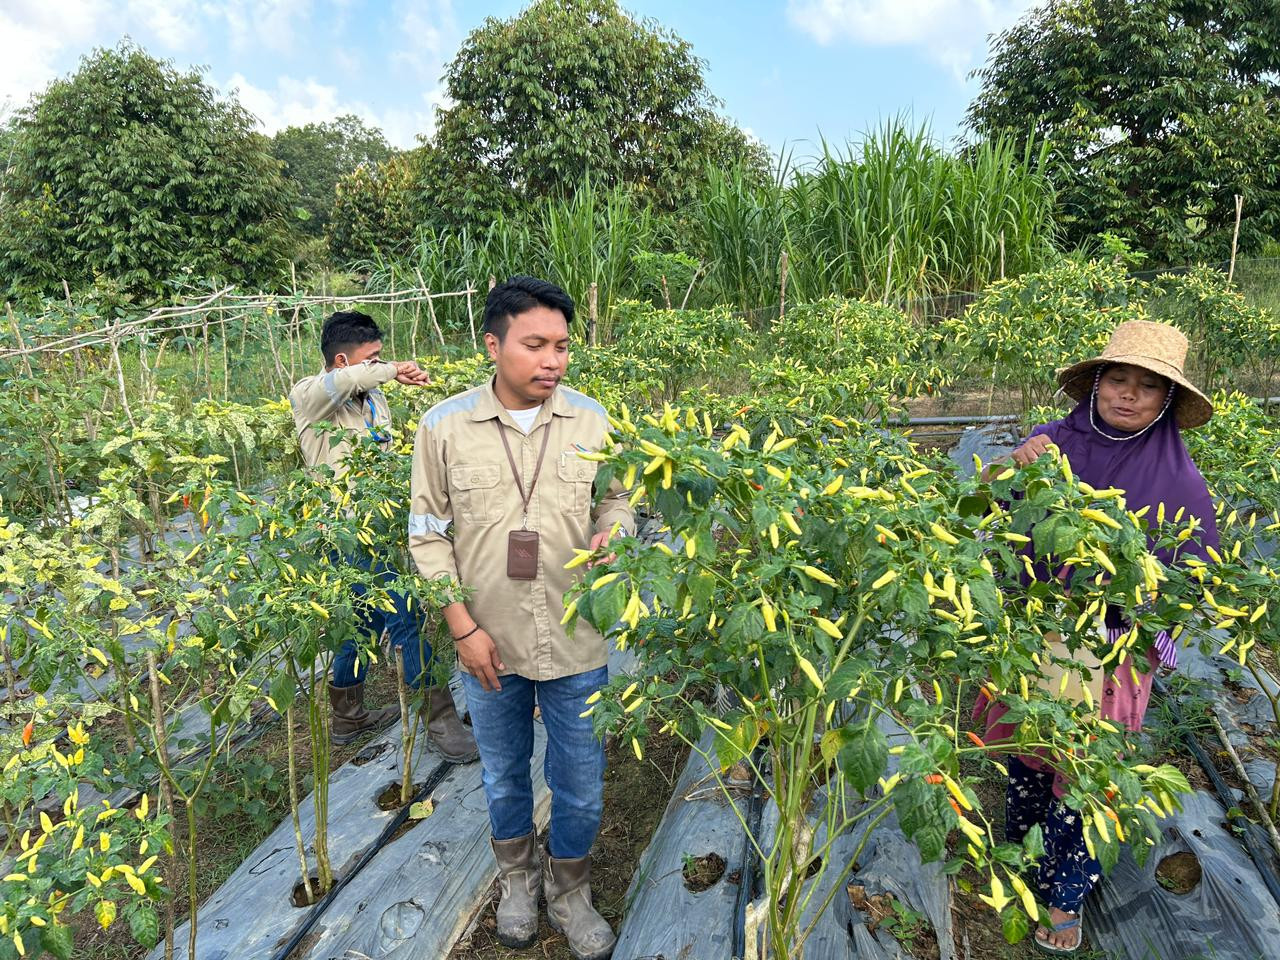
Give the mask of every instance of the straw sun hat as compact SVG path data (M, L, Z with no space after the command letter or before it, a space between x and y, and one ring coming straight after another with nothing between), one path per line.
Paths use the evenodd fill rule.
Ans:
M1188 345L1185 335L1170 325L1148 321L1135 320L1119 324L1101 355L1063 369L1058 375L1058 382L1062 391L1079 402L1090 396L1099 368L1113 364L1125 364L1140 367L1164 377L1178 385L1174 408L1177 425L1184 429L1201 426L1211 418L1213 411L1212 403L1188 380L1183 372Z

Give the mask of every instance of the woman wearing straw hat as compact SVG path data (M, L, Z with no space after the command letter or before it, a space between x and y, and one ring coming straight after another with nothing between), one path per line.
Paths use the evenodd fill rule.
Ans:
M1134 320L1118 326L1102 355L1065 368L1057 377L1062 391L1078 403L1066 418L1037 427L1011 457L1018 466L1030 464L1056 444L1080 479L1099 489L1114 487L1125 490L1129 509L1149 508L1154 517L1161 502L1171 514L1180 509L1199 520L1199 533L1179 549L1199 554L1218 543L1212 502L1204 480L1184 446L1180 430L1202 426L1213 414L1212 404L1183 374L1187 337L1167 324ZM1066 784L1050 763L1039 757L1010 757L1006 805L1007 839L1019 843L1034 824L1043 826L1046 853L1039 867L1038 894L1050 906L1050 926L1036 930L1036 945L1048 953L1074 953L1082 943L1081 914L1083 899L1100 877L1099 863L1087 853L1079 817L1061 801ZM1104 717L1137 732L1141 727L1156 667L1177 665L1176 645L1162 632L1147 651L1147 671L1127 669L1109 675L1099 666L1089 672ZM1013 725L998 723L1006 710L995 702L986 710L989 736L997 741L1011 737ZM1130 628L1117 608L1108 608L1105 620L1111 642ZM1176 562L1177 556L1160 555L1162 563ZM1082 651L1070 656L1082 661Z

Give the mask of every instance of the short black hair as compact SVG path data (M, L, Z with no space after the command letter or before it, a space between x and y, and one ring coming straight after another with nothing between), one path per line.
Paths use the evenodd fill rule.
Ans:
M322 329L320 346L326 365L332 366L338 353L347 352L350 348L382 339L382 333L372 317L359 311L337 311L326 319Z
M561 311L568 326L572 328L575 312L574 301L562 288L550 282L529 276L517 275L493 287L487 295L482 328L483 333L492 333L500 342L504 339L512 317L539 306Z

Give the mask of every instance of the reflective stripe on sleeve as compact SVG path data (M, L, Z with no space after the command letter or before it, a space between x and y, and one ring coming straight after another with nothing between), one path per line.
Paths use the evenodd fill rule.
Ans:
M410 513L408 524L408 536L421 536L431 533L444 534L450 526L451 521L440 518L430 514L414 514Z

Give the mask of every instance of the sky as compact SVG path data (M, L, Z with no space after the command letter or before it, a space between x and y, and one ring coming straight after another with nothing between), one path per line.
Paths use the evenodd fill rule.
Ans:
M0 0L0 32L6 54L0 60L0 118L20 107L56 77L72 71L83 54L129 37L153 54L184 68L201 66L210 84L237 97L259 120L266 133L351 112L383 130L391 144L407 148L434 129L436 107L447 106L441 76L467 34L489 17L510 18L527 4L523 0L105 0ZM964 112L978 85L967 75L985 60L989 35L1013 24L1033 3L1027 0L622 0L622 7L638 18L651 18L686 39L705 62L707 86L723 103L722 112L775 151L789 149L797 159L814 152L820 137L839 145L899 114L928 125L938 140L946 144L961 130Z

